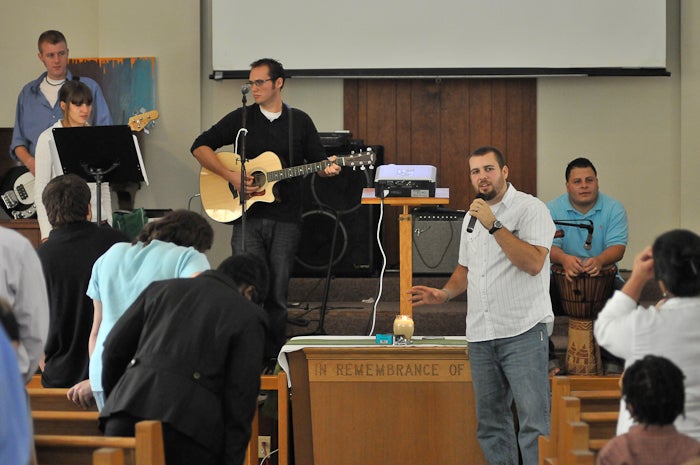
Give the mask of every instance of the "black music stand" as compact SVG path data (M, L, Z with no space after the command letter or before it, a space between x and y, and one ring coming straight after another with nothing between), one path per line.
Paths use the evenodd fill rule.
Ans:
M148 181L137 140L133 135L131 129L128 125L114 125L112 126L92 126L61 128L54 128L52 132L64 174L72 173L78 175L88 182L96 182L96 215L97 225L101 224L101 183L106 182L138 182L145 181L148 186Z

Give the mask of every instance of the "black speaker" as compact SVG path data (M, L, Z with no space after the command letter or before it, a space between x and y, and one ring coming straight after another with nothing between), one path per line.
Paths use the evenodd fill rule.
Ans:
M431 209L417 209L412 212L413 224L412 242L413 246L413 272L417 274L441 274L448 275L453 272L458 260L461 231L465 212L440 208Z
M362 189L374 186L374 169L346 168L342 169L340 175L330 178L322 178L315 174L307 175L304 180L304 210L302 216L302 232L293 276L302 277L322 277L326 275L330 259L334 229L337 228L331 273L337 277L347 277L370 276L376 272L378 252L375 238L379 211L375 205L361 205ZM377 160L375 167L383 158L383 146L373 146L365 148L355 147L345 150L345 154L334 149L332 154L343 155L370 149L374 152Z

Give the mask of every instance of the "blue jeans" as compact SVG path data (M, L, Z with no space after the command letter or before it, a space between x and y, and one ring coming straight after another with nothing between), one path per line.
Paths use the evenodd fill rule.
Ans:
M253 254L266 262L270 273L270 287L264 306L268 314L269 329L267 337L265 355L266 359L276 357L286 341L287 301L289 282L295 262L300 234L300 225L296 223L282 222L267 219L253 218L247 218L245 228L245 252ZM233 228L231 243L233 255L243 253L243 240L240 222L236 222Z
M489 465L518 465L518 446L519 444L523 465L538 465L538 436L550 434L550 388L547 369L548 359L548 336L545 324L541 323L520 335L498 340L469 343L469 357L476 402L476 411L478 423L477 436L482 450ZM516 439L511 407L514 399L520 428Z

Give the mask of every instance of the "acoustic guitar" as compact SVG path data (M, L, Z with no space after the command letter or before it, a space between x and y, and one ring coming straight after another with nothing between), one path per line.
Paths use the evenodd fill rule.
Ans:
M338 156L333 162L326 160L287 168L283 168L279 157L272 152L267 151L252 159L246 160L245 167L246 173L254 178L253 184L260 189L256 192L250 195L246 202L246 211L257 202L265 202L269 203L275 201L274 185L279 181L320 171L332 164L336 164L342 167L362 168L373 165L376 159L375 154L370 151L363 152L347 156ZM202 204L207 215L215 221L223 223L230 223L241 217L243 210L238 193L230 182L204 167L200 171L200 192ZM240 175L241 169L241 161L239 155L229 152L217 152L217 157L227 169Z

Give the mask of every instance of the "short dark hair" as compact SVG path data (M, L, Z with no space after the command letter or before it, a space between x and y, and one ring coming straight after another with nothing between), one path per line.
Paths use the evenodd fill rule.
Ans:
M78 106L85 104L92 105L93 101L93 96L89 87L84 83L80 81L78 77L74 77L73 79L64 83L61 87L58 94L58 100L67 104L72 104Z
M571 161L567 166L565 172L565 180L568 181L572 169L577 168L591 168L597 177L597 171L595 167L589 159L583 157L579 157Z
M654 242L652 249L655 278L662 281L670 292L674 295L683 297L696 296L700 294L700 236L691 231L682 229L675 229L660 235Z
M213 241L213 229L205 219L200 215L194 212L182 209L178 209L167 213L160 219L147 223L132 243L143 242L146 246L153 240L158 240L173 243L180 246L188 247L192 247L201 252L205 252L211 248Z
M684 384L684 375L681 369L668 359L660 356L648 355L642 359L635 361L624 372L622 380L622 396L627 404L633 418L639 423L662 426L672 424L678 416L684 414L685 393Z
M59 228L67 224L78 222L87 221L88 210L91 198L91 192L86 182L81 178L75 174L69 174L71 173L55 177L47 184L43 191L41 200L45 207L49 222L54 228Z
M285 71L283 65L278 61L274 59L270 58L263 58L257 60L250 64L250 68L256 68L262 66L267 66L269 71L269 75L271 80L275 81L279 78L283 78L283 83L281 87L282 88L286 79Z
M41 45L44 43L48 43L54 45L63 42L67 45L67 41L64 35L60 31L54 30L48 30L41 33L38 39L37 43L39 52L42 53Z
M245 285L254 285L253 302L261 304L266 300L269 287L269 271L265 262L257 257L249 253L243 253L229 257L222 262L217 269L231 278L238 286Z
M483 156L489 153L494 153L500 168L503 168L506 164L505 158L500 150L494 147L490 146L482 146L473 151L468 158L470 159L476 156Z

